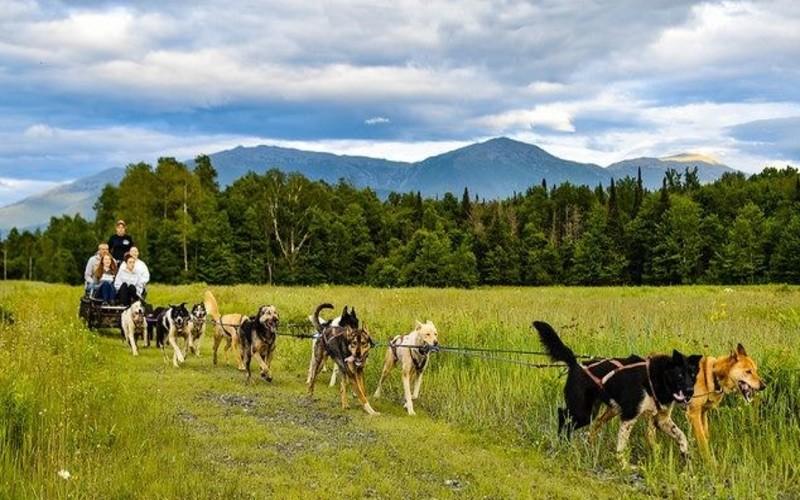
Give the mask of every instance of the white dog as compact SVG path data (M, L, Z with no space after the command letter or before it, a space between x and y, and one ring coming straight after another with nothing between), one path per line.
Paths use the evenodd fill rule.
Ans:
M136 301L121 313L121 327L123 335L130 345L133 356L138 356L138 351L136 343L136 335L140 335L144 338L145 344L149 344L149 337L145 323L145 313L141 301Z
M428 363L429 350L438 346L438 332L434 324L430 320L423 324L417 321L414 331L404 336L397 336L392 339L386 354L382 373L374 397L378 398L381 394L381 384L397 362L401 364L405 402L404 406L410 416L415 415L413 403L419 396L423 375ZM394 346L419 346L411 348ZM414 383L413 394L411 387Z

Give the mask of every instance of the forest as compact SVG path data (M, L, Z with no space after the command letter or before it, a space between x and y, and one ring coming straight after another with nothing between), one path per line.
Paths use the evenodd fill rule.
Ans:
M699 183L696 169L667 172L660 190L643 189L641 178L622 178L604 186L548 185L546 180L504 200L488 200L468 191L428 199L417 193L392 193L382 197L370 189L359 189L344 181L333 185L273 169L261 174L251 172L222 190L210 158L201 154L191 168L173 158L160 158L155 166L144 163L130 164L119 186L106 185L96 202L94 222L75 214L52 218L46 228L34 231L9 230L0 243L3 278L81 284L83 267L99 242L109 240L116 219L123 218L155 281L163 283L262 284L362 284L383 287L407 286L468 287L483 285L630 285L800 283L800 176L795 168L767 168L755 175L729 174L710 184Z

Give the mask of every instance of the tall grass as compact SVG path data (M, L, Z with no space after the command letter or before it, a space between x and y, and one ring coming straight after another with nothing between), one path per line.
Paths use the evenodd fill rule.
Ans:
M254 312L261 302L277 305L283 322L301 322L320 301L354 305L367 327L380 341L411 330L415 320L432 319L438 328L443 345L539 349L537 338L528 325L536 318L552 323L575 352L603 355L679 351L723 356L739 341L757 361L770 387L749 406L737 395L728 396L720 409L711 414L711 442L719 467L702 465L695 448L691 463L682 464L673 442L662 436L655 452L645 446L640 428L632 438L633 460L641 465L641 478L618 470L612 452L616 424L609 425L599 442L589 445L581 435L568 442L556 436L555 408L562 403L563 369L535 369L444 353L434 354L417 408L486 438L547 455L564 468L641 487L646 493L675 497L800 497L797 455L800 445L800 354L796 349L800 324L800 289L789 286L743 287L726 294L722 287L632 288L496 288L463 291L420 289L384 290L355 287L300 288L241 286L212 288L223 312ZM179 469L187 464L185 434L164 416L159 399L132 387L135 373L113 375L94 339L74 318L78 289L40 285L14 284L1 287L0 304L15 315L14 325L0 324L0 496L64 496L72 483L56 475L63 468L90 481L89 492L122 491L144 478L150 478L152 496L181 496L181 486L158 480L158 465L146 465L168 459ZM308 364L309 342L281 337L273 370L300 378ZM199 302L205 286L154 287L149 298L157 304L179 301ZM400 404L401 392L398 374L393 374L377 407ZM367 388L374 389L384 352L378 348L368 363ZM690 435L683 412L676 408L675 421ZM152 429L144 443L133 439L142 427ZM131 462L144 462L143 471L129 473ZM221 494L222 490L193 493L197 497Z
M443 344L498 348L542 348L529 326L534 319L549 321L576 352L605 356L670 352L675 347L683 352L722 356L740 341L760 365L760 370L770 387L748 406L738 394L729 395L710 418L712 448L720 466L712 469L702 463L694 445L692 462L683 465L676 446L665 436L659 437L660 446L654 453L644 444L643 427L634 433L632 459L641 465L645 489L653 494L690 498L731 495L739 498L800 496L800 465L800 350L796 347L800 336L800 288L780 286L742 287L726 293L723 287L627 288L498 288L471 290L332 288L265 288L241 287L214 290L224 311L254 310L260 301L277 304L284 320L302 321L317 302L332 301L339 307L351 303L373 334L383 340L411 330L415 319L435 321ZM609 425L599 442L590 446L581 435L569 443L557 437L555 408L562 403L563 369L538 369L444 353L436 354L424 381L420 406L435 416L505 441L535 448L576 469L628 481L631 475L620 473L612 453L617 424ZM307 366L309 350L306 342L280 338L277 370L298 370ZM378 349L369 362L367 382L374 388L384 353ZM402 397L399 376L394 376L385 392L393 405ZM693 441L682 409L676 407L674 419ZM200 286L187 295L199 296Z

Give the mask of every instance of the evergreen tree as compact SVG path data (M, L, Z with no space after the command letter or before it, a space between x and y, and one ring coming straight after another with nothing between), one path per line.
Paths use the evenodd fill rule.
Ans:
M638 213L641 207L644 195L643 182L642 180L641 167L637 167L637 176L635 194L633 211L633 215L636 216Z
M471 203L468 189L469 188L465 187L463 192L461 201L460 206L460 218L461 222L465 222L469 220L471 213Z
M771 276L773 280L787 283L800 284L800 215L794 214L789 221L784 227L774 251L771 257Z
M713 273L721 283L755 283L763 274L765 261L764 244L764 234L765 224L763 214L760 208L751 202L741 208L728 232L728 238L712 263Z
M657 226L656 244L653 250L651 276L656 283L663 284L684 284L693 283L700 274L700 263L702 247L702 238L699 231L700 225L700 207L690 199L676 194L672 199L670 205L661 222Z
M625 258L613 248L611 240L608 235L606 220L606 214L599 208L592 211L589 215L585 229L575 246L574 263L571 273L573 283L585 285L607 285L620 283L622 279L622 272L626 264Z

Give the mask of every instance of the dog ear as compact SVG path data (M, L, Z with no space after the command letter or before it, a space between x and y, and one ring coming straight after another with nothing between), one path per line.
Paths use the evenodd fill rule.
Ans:
M745 349L741 343L738 343L736 350L736 354L739 356L743 357L747 356Z
M688 364L691 366L698 367L701 360L703 356L701 355L690 355L688 358Z
M674 362L679 363L683 363L685 356L680 352L676 350L673 350L672 358Z
M416 320L415 321L415 330L420 330L423 326L423 325L420 321Z

